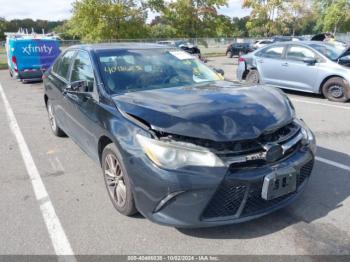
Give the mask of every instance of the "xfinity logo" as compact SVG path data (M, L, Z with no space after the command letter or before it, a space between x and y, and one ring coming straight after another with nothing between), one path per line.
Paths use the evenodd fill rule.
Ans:
M53 47L51 46L46 46L45 44L41 46L33 46L30 44L22 48L22 50L24 54L30 55L34 53L40 53L40 54L44 53L51 54Z

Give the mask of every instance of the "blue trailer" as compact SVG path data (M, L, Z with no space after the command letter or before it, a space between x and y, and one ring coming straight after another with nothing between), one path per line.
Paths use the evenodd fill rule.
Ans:
M58 56L60 54L59 41L53 37L42 36L40 37L29 35L7 34L6 45L7 58L10 74L12 76L23 81L34 80L40 80L44 72L48 69Z

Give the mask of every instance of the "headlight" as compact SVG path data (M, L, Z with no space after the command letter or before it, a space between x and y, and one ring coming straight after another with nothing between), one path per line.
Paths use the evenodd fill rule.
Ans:
M217 167L221 167L225 165L215 154L204 148L197 146L193 144L177 142L169 142L161 141L150 138L137 134L136 137L143 150L148 157L150 159L157 165L164 168L171 169L176 169L187 166L196 166Z
M313 152L314 154L316 151L316 142L315 137L311 130L310 129L305 123L303 120L297 119L296 118L295 123L296 121L301 128L301 131L303 135L303 144L308 145L309 145L311 149Z

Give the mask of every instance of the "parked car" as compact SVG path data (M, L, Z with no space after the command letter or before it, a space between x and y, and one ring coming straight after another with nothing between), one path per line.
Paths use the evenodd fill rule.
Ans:
M240 56L244 54L246 54L252 51L254 51L253 50L250 43L231 43L227 48L226 52L226 56L231 58L234 56Z
M273 43L273 41L269 39L261 39L263 40L258 40L253 43L252 48L253 49L255 50L263 47L272 43Z
M261 83L287 89L298 90L306 92L323 94L327 98L332 101L345 102L350 99L350 54L349 47L343 44L309 41L302 41L298 42L286 42L274 44L241 57L239 63L237 70L237 79L246 81L253 84Z
M24 34L12 33L7 33L6 46L7 59L10 75L20 80L26 81L29 80L41 80L43 72L47 70L58 56L60 53L59 43L56 38L44 36L36 36Z
M191 44L187 41L183 40L164 40L160 41L157 41L157 44L164 45L166 45L174 47L179 47L180 45L184 45Z
M198 46L192 44L192 43L182 40L172 41L173 40L169 40L167 41L158 41L157 44L166 45L171 47L175 47L179 48L192 55L196 57L206 64L207 60L203 55L202 55L200 50L198 47Z
M315 137L305 123L297 118L290 100L278 89L261 86L244 86L238 83L222 81L216 73L186 52L160 45L132 44L84 45L68 48L45 74L44 79L45 92L44 99L53 133L58 136L67 135L101 166L108 194L115 208L124 215L133 215L138 211L147 218L157 223L179 227L194 227L211 226L242 222L262 216L287 205L292 202L304 191L314 163L315 147Z

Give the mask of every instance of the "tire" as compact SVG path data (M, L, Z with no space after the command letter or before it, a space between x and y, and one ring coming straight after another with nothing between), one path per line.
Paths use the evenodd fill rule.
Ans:
M322 87L322 93L328 100L336 102L345 102L349 100L350 98L350 89L349 85L343 78L339 77L333 77L326 81Z
M110 198L114 206L118 212L126 216L131 216L137 213L137 210L135 204L130 181L129 176L124 166L122 158L120 153L115 144L108 144L104 149L102 155L102 170L107 191Z
M47 102L47 109L49 120L50 126L52 131L55 136L61 137L65 137L66 135L64 131L58 126L52 105L49 99Z
M232 52L230 51L229 50L226 54L226 55L228 58L232 58L233 56Z
M9 67L9 72L11 79L13 76L13 74L11 69Z
M260 83L260 79L259 72L257 70L253 69L249 71L246 77L246 82L249 84L258 84Z

